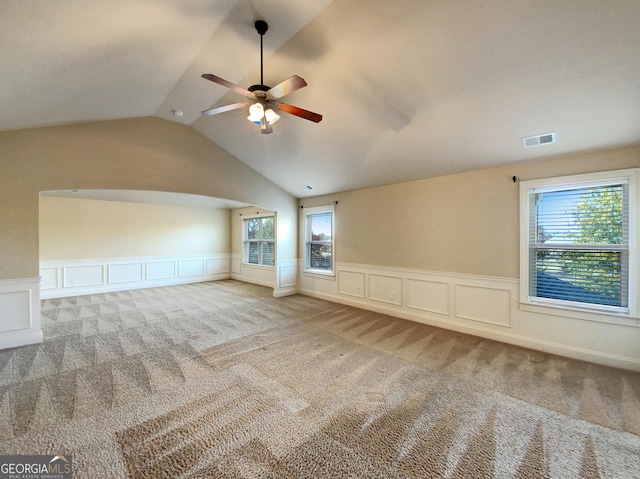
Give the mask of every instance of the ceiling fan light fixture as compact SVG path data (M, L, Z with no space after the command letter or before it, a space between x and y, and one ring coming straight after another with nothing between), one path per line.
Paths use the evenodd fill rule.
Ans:
M249 107L249 116L246 118L253 123L260 124L261 119L265 116L264 108L262 104L258 102L256 102Z
M269 108L264 113L266 121L269 125L271 125L278 121L281 117L273 111L273 110Z

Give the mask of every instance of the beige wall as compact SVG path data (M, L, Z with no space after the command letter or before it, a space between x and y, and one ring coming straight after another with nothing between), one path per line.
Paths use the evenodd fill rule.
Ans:
M295 199L287 193L214 144L190 127L164 120L148 117L144 118L81 124L0 133L0 162L2 170L0 177L0 279L33 278L39 275L38 207L40 191L72 189L125 189L180 192L230 199L271 209L279 212L278 233L278 251L282 258L296 258L295 224L297 216Z
M523 180L634 167L640 167L640 146L624 148L531 162L391 185L357 190L336 194L303 199L298 202L307 207L325 205L337 201L335 243L336 261L350 263L511 278L519 278L519 185L511 180L514 175ZM299 217L299 257L302 257L303 235L303 221Z
M40 196L39 232L40 261L53 261L75 259L110 258L153 256L174 256L225 253L230 253L230 210L224 209L190 208L186 207L47 196Z

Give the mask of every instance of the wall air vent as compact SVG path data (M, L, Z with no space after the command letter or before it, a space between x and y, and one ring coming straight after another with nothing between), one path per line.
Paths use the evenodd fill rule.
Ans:
M529 148L539 146L556 143L556 133L554 132L522 138L524 148Z

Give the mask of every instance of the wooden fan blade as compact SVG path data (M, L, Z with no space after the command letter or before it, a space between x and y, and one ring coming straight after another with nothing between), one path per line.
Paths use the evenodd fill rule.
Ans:
M239 102L237 103L229 104L217 107L202 111L202 114L209 116L237 109L244 107L250 103L247 102Z
M306 110L287 104L281 103L277 103L277 108L280 110L299 117L318 123L323 119L322 115Z
M237 85L227 81L215 75L211 74L201 74L202 78L204 78L213 82L219 84L235 91L249 97L253 96L252 92L241 87Z
M300 77L295 75L275 86L268 91L268 92L272 97L277 99L289 94L308 85L307 84L306 81Z

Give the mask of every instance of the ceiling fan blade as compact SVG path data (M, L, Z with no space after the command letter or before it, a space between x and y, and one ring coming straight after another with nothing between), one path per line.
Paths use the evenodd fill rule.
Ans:
M239 102L237 103L229 104L217 107L202 111L202 114L209 116L241 108L249 104L248 102Z
M306 81L297 75L293 75L293 76L284 81L270 89L268 92L273 98L277 99L289 94L308 85L307 84Z
M322 115L306 110L287 104L281 103L277 103L277 108L282 111L314 122L319 123L323 119Z
M253 96L252 92L219 77L215 75L211 74L201 74L202 78L204 78L213 82L219 84L235 91L249 97Z

